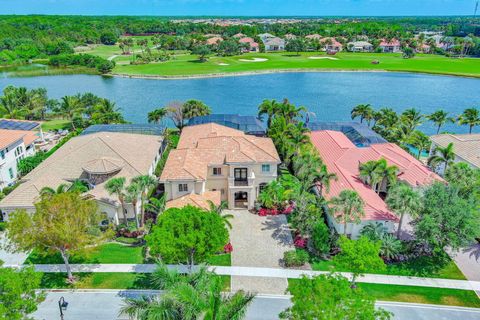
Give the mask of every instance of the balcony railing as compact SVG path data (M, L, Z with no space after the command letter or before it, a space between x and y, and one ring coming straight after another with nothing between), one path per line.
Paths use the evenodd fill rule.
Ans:
M234 180L234 186L248 186L248 180Z

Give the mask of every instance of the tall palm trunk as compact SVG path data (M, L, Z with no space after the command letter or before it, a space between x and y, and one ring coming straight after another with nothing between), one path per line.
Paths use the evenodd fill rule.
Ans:
M119 196L119 200L121 204L121 211L122 209L123 218L125 226L129 225L128 224L127 213L126 215L125 208L125 203L123 197Z
M397 231L397 237L399 240L401 231L404 215L404 213L401 213L400 218L400 219Z

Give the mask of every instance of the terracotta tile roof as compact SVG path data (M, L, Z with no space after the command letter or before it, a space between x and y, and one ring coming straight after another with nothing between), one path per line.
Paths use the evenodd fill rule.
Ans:
M207 176L208 166L229 163L280 163L280 159L271 139L249 135L241 131L214 123L208 123L199 125L185 127L182 132L177 148L171 151L166 163L160 179L161 181L176 180L205 180Z
M453 143L453 150L456 155L468 162L475 167L480 168L480 133L478 134L458 134L460 135L447 134L435 135L430 137L432 142L442 147L446 147L449 143Z
M322 36L318 34L311 34L304 37L307 39L313 39L318 40L322 39Z
M147 174L161 146L162 137L158 136L137 134L103 132L75 137L70 140L31 172L24 177L20 185L0 202L0 208L13 208L18 207L31 208L37 200L39 192L43 187L50 187L55 188L64 183L68 183L79 178L86 178L84 168L103 158L110 159L110 162L122 163L121 170L114 175L118 177L125 177L128 181L135 176ZM105 181L97 185L88 193L98 200L117 205L117 198L109 195L104 186Z
M238 40L241 43L251 43L255 42L253 38L249 37L245 37Z
M25 145L28 146L30 145L39 138L39 137L36 132L32 131L14 130L0 129L0 149L3 149L16 142L22 139L23 139Z
M210 205L208 201L212 201L216 206L220 205L221 201L221 195L220 191L206 191L201 195L199 195L194 193L186 195L176 199L172 200L166 202L166 209L173 208L180 208L184 207L188 205L196 206L205 210L210 210Z
M400 46L400 41L396 39L393 39L389 41L385 40L387 39L382 39L382 42L381 40L380 46Z
M218 44L218 43L223 41L223 38L219 37L214 37L207 39L206 42L207 45L211 45Z
M357 191L365 203L365 216L362 220L397 220L396 216L387 207L384 201L368 186L363 183L359 178L359 164L372 160L379 160L384 157L390 165L394 165L398 167L400 171L398 178L409 183L411 186L418 186L427 185L435 181L443 181L439 176L434 173L407 152L396 145L391 143L373 144L369 147L358 148L342 132L336 131L322 130L324 131L314 131L310 133L312 142L319 152L329 171L337 175L338 180L331 182L330 190L326 195L327 199L338 196L342 190L349 189Z

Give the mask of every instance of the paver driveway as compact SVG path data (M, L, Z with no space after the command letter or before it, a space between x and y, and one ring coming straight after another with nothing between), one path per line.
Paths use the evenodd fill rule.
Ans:
M286 217L282 215L276 216L261 217L251 213L246 210L230 210L226 213L232 214L234 217L231 222L233 227L230 233L231 242L233 246L232 259L232 266L257 267L281 267L281 260L285 251L293 249L293 242L290 231L288 228ZM232 276L231 286L232 291L243 290L259 293L270 294L284 294L288 286L287 278L276 278L244 277Z

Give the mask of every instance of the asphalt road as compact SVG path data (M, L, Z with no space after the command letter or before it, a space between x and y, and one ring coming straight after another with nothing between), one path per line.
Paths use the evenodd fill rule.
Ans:
M94 320L98 319L107 320L128 320L127 317L118 315L118 311L122 304L122 299L127 296L137 296L141 293L129 291L103 290L105 291L71 291L49 292L44 302L40 304L39 308L33 315L34 319L43 320L51 320L60 319L58 304L58 300L63 296L68 303L64 318L66 320ZM394 313L395 319L406 320L424 319L441 320L473 320L480 319L480 309L412 304L401 303L379 302L377 305ZM247 320L269 320L278 319L278 314L290 305L289 297L285 296L266 296L262 295L257 297L249 308L247 315Z

